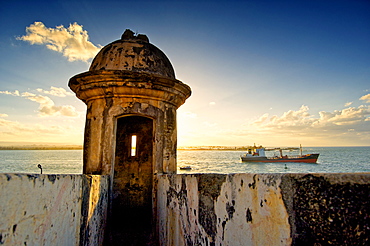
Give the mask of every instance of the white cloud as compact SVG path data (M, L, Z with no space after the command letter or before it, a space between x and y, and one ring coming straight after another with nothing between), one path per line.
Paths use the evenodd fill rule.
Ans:
M264 123L268 118L269 114L268 113L264 113L266 114L263 114L260 118L253 122L253 124L259 125L260 124Z
M39 116L43 117L50 116L57 116L59 115L71 117L76 117L79 115L75 108L72 105L55 106L54 102L48 97L47 96L37 95L31 93L25 92L20 96L24 97L29 100L36 102L40 104L39 109Z
M52 116L59 115L71 117L77 117L78 115L78 113L73 106L69 105L60 106L48 105L40 105L39 114L41 116Z
M0 91L0 94L4 94L16 96L20 96L19 91L17 90L13 91L15 92L4 91Z
M0 117L3 117L4 118L9 116L6 114L0 114Z
M289 131L290 133L297 132L304 132L309 133L315 131L327 131L329 134L331 131L354 132L370 132L370 106L364 105L357 107L349 107L353 102L346 102L346 108L339 110L335 110L331 112L323 111L319 112L319 117L315 117L309 114L309 108L303 104L299 110L290 110L286 112L281 116L274 115L270 117L267 113L263 115L252 123L253 126L257 126L261 130L267 130L275 132L282 132ZM368 103L370 102L370 93L361 97L360 99Z
M209 105L211 106L215 106L216 104L216 102L210 102Z
M320 113L321 118L326 120L326 122L335 124L336 125L351 125L365 120L367 116L370 116L370 106L366 106L362 105L357 108L353 107L351 107L341 110L335 110L333 113L321 112Z
M88 31L83 30L83 26L76 23L70 24L68 28L65 28L63 25L57 26L54 28L48 28L41 22L35 22L35 23L26 28L27 35L21 36L16 39L26 41L32 44L45 45L48 49L56 51L63 54L63 56L67 57L69 61L74 61L79 60L87 62L90 59L94 57L101 48L101 46L96 46L89 41Z
M346 102L344 106L347 107L351 105L352 105L353 102L347 102L347 104Z
M29 100L39 103L41 105L53 105L54 103L50 98L46 96L38 95L32 93L26 92L25 92L21 94L21 96Z
M312 122L313 120L311 116L308 112L309 108L307 106L303 105L302 105L300 109L296 111L292 110L282 113L284 114L280 117L279 117L275 115L273 116L268 120L268 116L269 116L267 113L261 116L260 118L253 122L253 125L257 125L263 127L274 128L291 127L306 126L313 123Z
M314 117L308 113L309 108L303 105L298 111L290 110L284 113L280 117L275 115L270 117L266 114L263 115L251 124L260 128L274 132L284 132L289 131L290 133L297 132L304 132L309 133L315 131L333 131L331 130L340 131L358 131L369 132L370 130L369 126L370 106L349 107L341 110L334 110L333 112L319 111L319 117Z
M39 116L41 117L54 116L60 116L75 117L79 116L79 114L74 107L70 105L56 106L52 99L47 96L39 95L37 95L33 93L27 92L19 93L19 91L12 92L6 91L0 91L0 94L4 94L23 97L23 98L39 103ZM52 94L60 96L64 93L64 95L67 95L67 92L63 89L61 88L51 87L51 91L48 91L48 94ZM45 93L45 91L38 89L39 92L40 90Z
M363 96L359 99L361 100L363 100L367 103L370 103L370 94L368 94Z
M44 90L40 88L36 89L38 92L55 96L60 97L72 96L73 94L71 92L67 92L64 88L60 87L55 87L51 86L51 90L50 91Z

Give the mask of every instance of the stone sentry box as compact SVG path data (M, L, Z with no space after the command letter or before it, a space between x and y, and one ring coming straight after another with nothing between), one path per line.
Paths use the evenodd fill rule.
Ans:
M120 244L129 242L133 245L150 243L156 245L155 228L156 192L156 174L176 173L176 152L177 144L176 111L192 93L190 87L175 78L174 70L169 60L163 52L149 42L147 36L141 34L136 35L130 30L126 30L120 39L105 46L95 57L88 72L81 73L71 78L68 85L87 106L84 142L83 165L83 174L93 174L108 175L112 176L111 193L111 207L106 242L110 244Z

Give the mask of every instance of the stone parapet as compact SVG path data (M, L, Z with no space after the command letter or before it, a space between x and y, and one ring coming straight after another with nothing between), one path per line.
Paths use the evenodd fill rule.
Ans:
M202 174L180 175L161 175L158 179L158 220L160 245L368 245L370 241L370 173L361 173L343 174Z
M157 233L160 245L346 245L368 245L370 240L370 173L306 174L248 174L221 174L157 175L158 186L157 195ZM0 174L0 194L1 198L0 213L1 218L0 229L0 244L5 245L103 245L107 214L110 209L108 204L110 180L109 176L93 175L49 175L27 174Z
M49 175L27 174L0 174L0 195L1 199L0 208L0 245L90 245L102 245L107 211L109 176L83 175Z

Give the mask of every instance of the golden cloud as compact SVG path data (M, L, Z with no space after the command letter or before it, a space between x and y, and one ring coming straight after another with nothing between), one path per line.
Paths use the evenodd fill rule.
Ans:
M96 46L89 41L88 31L83 30L83 26L76 23L70 24L68 28L65 28L63 25L57 26L54 28L48 28L41 22L36 22L28 27L26 27L26 33L28 34L17 38L18 40L22 40L28 42L32 45L34 44L41 45L45 45L49 49L63 54L63 56L67 57L69 61L75 61L79 60L87 62L87 61L95 56L101 48L101 45Z
M37 95L33 93L27 92L19 93L19 91L12 92L6 91L0 91L0 94L4 94L22 97L31 101L39 103L39 116L43 117L52 116L59 116L76 117L80 115L73 106L69 105L56 106L53 100L47 96L41 95ZM63 95L61 94L67 95L67 92L62 88L51 87L51 91L45 91L38 88L38 91L59 96Z
M370 94L368 94L363 96L359 99L365 101L366 103L370 103Z

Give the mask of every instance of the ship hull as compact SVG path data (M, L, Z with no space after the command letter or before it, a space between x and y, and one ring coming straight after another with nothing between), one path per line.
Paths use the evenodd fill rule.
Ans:
M255 156L247 157L245 156L241 156L241 160L244 162L265 162L269 163L276 162L290 162L309 163L316 163L319 156L319 154L309 154L301 157L282 157L272 158Z

